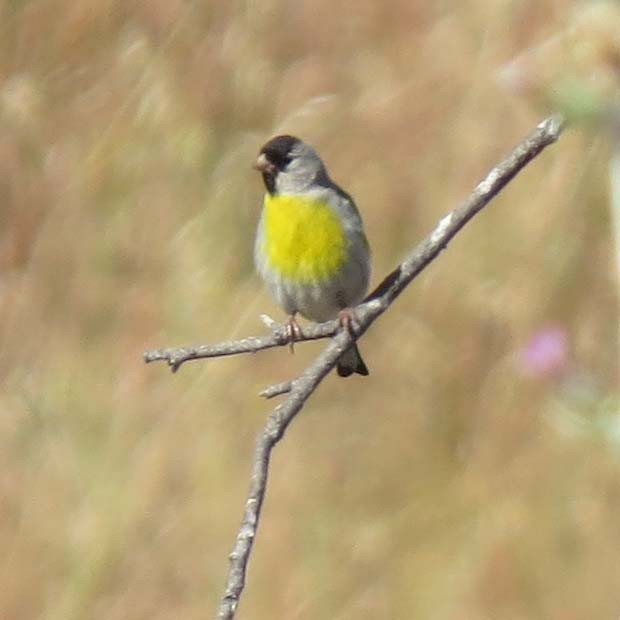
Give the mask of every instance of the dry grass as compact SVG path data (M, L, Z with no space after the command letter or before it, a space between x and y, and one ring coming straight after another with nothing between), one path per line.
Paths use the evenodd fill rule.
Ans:
M246 486L253 438L270 406L256 397L256 391L301 369L321 345L300 346L292 359L284 349L251 357L188 365L176 376L141 363L141 351L152 346L212 341L258 332L260 312L279 314L252 271L251 250L262 188L250 165L261 143L276 131L295 132L320 147L336 179L358 199L374 251L375 283L547 111L497 83L499 67L567 26L574 4L566 0L469 2L287 0L186 2L99 0L37 0L0 4L0 546L2 553L0 617L12 620L192 620L211 616L220 592ZM616 618L620 612L618 421L616 417L618 300L607 192L607 148L594 134L575 129L515 181L501 198L463 233L361 343L372 373L370 379L327 380L276 452L272 479L240 618L316 619L412 618L485 620ZM550 370L524 365L521 349L549 325L560 335L559 360Z

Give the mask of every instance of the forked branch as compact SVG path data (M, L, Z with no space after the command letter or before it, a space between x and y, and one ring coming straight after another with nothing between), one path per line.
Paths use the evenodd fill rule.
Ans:
M272 450L324 377L334 368L340 355L349 347L354 337L359 338L379 316L383 314L414 278L432 262L469 220L488 204L515 176L546 147L556 141L561 134L564 124L560 117L553 116L546 119L503 160L491 170L462 205L442 218L432 233L413 250L406 258L355 310L357 322L355 335L338 328L337 320L305 328L302 340L334 337L312 364L297 377L289 382L272 386L262 393L268 397L288 393L287 397L271 413L263 430L257 438L249 489L241 524L230 558L230 566L224 594L217 612L217 620L233 620L244 588L247 566L256 534L266 489ZM288 342L284 329L277 325L273 332L266 336L219 344L177 349L164 349L145 353L146 362L164 360L175 370L187 360L238 354L284 345Z

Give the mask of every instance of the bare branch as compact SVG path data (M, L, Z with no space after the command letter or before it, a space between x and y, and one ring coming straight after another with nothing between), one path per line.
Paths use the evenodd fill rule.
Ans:
M268 387L262 394L267 397L288 393L287 397L272 412L257 440L248 495L241 524L230 559L230 567L225 590L217 615L218 620L233 620L239 600L244 588L247 566L256 534L262 505L265 495L272 449L282 437L289 425L322 380L335 366L339 357L350 345L354 338L359 338L392 303L412 280L435 259L464 225L496 196L507 183L546 147L557 140L563 129L563 119L554 116L546 119L479 183L465 203L444 217L432 233L409 254L406 258L354 311L358 322L354 336L346 330L339 330L336 320L304 330L305 340L334 336L330 343L307 369L293 381ZM282 339L284 333L278 328L272 335L212 346L150 352L145 355L146 361L165 360L174 368L190 359L247 352L285 344Z
M183 363L193 360L228 356L246 353L255 353L262 350L282 346L289 345L289 339L285 325L274 323L272 333L258 337L247 337L241 340L224 342L211 345L202 345L186 347L151 350L144 353L144 359L146 363L165 360L175 373ZM335 319L324 323L304 326L302 336L295 341L300 342L331 337L338 331L339 325Z

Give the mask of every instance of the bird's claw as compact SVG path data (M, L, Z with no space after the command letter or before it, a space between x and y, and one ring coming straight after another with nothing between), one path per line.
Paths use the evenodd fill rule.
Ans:
M356 316L354 312L351 308L343 308L338 314L338 320L341 328L349 332L353 336L359 327L359 324Z
M285 326L286 328L286 334L288 341L289 346L291 353L294 353L294 344L296 340L301 340L303 337L303 333L299 325L296 320L295 315L290 315Z

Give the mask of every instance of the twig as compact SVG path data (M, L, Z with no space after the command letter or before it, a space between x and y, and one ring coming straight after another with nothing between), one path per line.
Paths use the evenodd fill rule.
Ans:
M290 392L292 388L292 381L286 381L281 383L272 385L266 388L259 393L259 395L267 399L270 399Z
M230 567L224 594L217 613L218 620L233 620L245 583L247 566L258 525L266 488L272 450L318 385L336 364L339 357L352 342L354 337L359 338L392 303L418 274L434 260L466 223L495 197L508 182L546 147L557 140L562 131L564 123L560 117L553 116L546 119L479 183L465 203L443 218L432 233L421 243L406 258L355 311L357 323L355 336L344 330L337 331L336 321L314 326L314 330L304 330L304 337L319 338L335 334L331 342L307 369L291 382L267 388L263 394L267 396L288 392L287 398L278 405L268 418L264 430L258 435L252 470L249 491L241 524L230 559ZM283 345L280 333L266 337L208 347L159 351L145 354L146 360L165 359L174 368L184 361L201 357L232 354Z
M251 336L237 341L228 341L211 345L202 345L187 347L158 349L145 352L144 357L145 362L165 361L175 373L183 363L193 360L221 357L246 353L253 353L270 348L289 345L289 338L285 326L277 323L273 323L272 332L264 336L256 337ZM300 342L331 337L338 331L339 325L337 319L323 323L304 326L302 336L295 341Z

